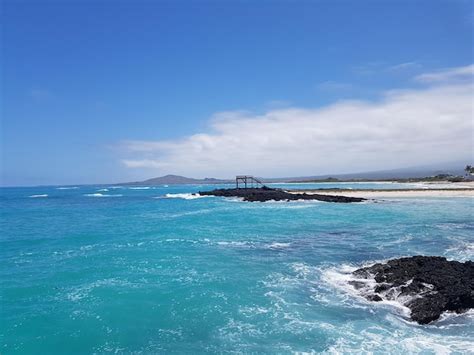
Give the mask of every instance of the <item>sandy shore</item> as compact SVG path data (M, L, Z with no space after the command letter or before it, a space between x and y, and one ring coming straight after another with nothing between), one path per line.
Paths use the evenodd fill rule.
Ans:
M415 197L474 197L474 188L452 188L434 189L429 188L425 189L407 189L367 190L359 189L361 190L349 189L325 189L313 190L315 189L307 190L292 190L287 192L296 193L318 194L333 195L341 195L351 197L374 198L392 198Z

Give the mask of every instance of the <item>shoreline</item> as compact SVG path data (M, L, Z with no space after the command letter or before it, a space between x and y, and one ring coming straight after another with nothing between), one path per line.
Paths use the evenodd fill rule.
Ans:
M288 193L299 194L305 193L309 195L317 194L332 195L342 195L350 197L373 198L392 198L415 197L474 197L474 188L427 188L423 189L348 189L309 189L287 190Z

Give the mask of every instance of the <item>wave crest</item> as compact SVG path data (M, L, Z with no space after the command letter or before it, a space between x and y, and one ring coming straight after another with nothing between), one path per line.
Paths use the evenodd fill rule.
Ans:
M164 195L165 198L178 198L188 200L196 199L201 198L210 197L208 196L202 196L197 193L177 193L175 194L169 193Z

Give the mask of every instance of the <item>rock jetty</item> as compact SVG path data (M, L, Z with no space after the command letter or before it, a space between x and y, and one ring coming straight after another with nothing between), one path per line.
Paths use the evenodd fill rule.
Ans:
M438 319L442 313L447 311L462 313L474 307L474 262L470 261L463 262L449 261L445 257L425 256L414 256L404 258L394 259L382 264L378 263L372 266L359 269L353 272L355 280L349 282L370 301L394 300L398 301L411 310L411 319L421 324L426 324ZM365 280L372 280L372 286L367 288L370 283L363 282ZM373 285L375 279L375 288Z
M345 203L360 202L367 200L363 198L342 196L333 195L313 194L299 193L295 194L279 189L275 189L264 186L260 188L222 189L217 189L209 191L200 191L198 195L207 196L238 197L250 202L281 201L311 200L315 200L327 202Z

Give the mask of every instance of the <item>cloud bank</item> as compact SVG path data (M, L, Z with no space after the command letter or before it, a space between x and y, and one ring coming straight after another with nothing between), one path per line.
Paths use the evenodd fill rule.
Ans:
M208 133L197 133L178 140L158 141L122 141L126 154L122 161L126 167L148 169L147 173L162 174L171 173L202 177L206 176L229 177L238 174L251 174L261 176L286 176L311 175L385 169L428 164L446 161L473 158L473 65L466 67L454 68L418 76L415 80L429 85L417 89L397 90L383 93L381 100L375 102L363 101L342 101L320 108L287 108L270 110L262 114L240 111L218 113L211 118Z

